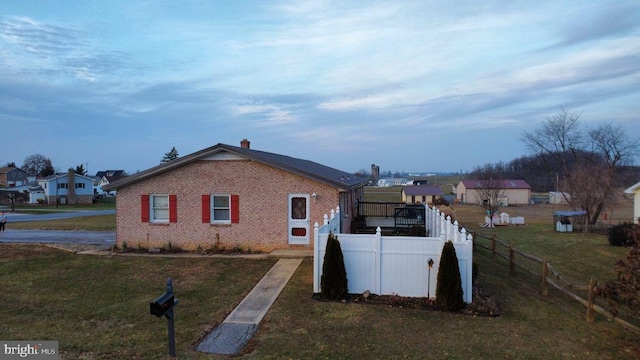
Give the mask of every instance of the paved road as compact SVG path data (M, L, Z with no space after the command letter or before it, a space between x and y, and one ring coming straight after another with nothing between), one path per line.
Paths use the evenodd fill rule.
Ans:
M73 211L61 210L55 213L35 214L27 214L15 213L5 210L4 210L7 217L7 223L16 222L41 221L64 219L77 217L92 216L116 214L114 209L112 210L91 210Z
M54 220L88 216L115 214L115 210L90 210L88 211L60 211L56 213L51 213L36 215L6 212L7 218L7 223L6 230L0 233L0 243L46 243L96 245L101 245L101 247L108 248L115 244L115 231L69 231L47 230L19 230L11 229L11 223L21 222Z

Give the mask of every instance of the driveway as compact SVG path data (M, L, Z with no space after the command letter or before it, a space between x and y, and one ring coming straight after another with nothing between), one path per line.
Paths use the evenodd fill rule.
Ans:
M47 230L19 230L11 229L11 223L21 222L54 220L88 216L115 214L115 210L89 210L87 211L63 211L38 215L25 214L6 212L7 218L7 227L5 231L0 233L0 243L39 243L62 244L93 245L98 245L102 248L109 248L115 244L115 231L69 231Z

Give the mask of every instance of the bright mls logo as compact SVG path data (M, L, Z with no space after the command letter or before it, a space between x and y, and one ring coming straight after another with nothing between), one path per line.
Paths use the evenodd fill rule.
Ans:
M58 341L0 341L0 359L23 359L58 360Z

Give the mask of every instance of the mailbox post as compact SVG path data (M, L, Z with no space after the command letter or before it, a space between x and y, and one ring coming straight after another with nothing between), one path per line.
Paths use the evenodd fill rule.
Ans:
M165 316L168 321L168 332L169 352L171 357L175 357L175 345L174 322L174 318L173 307L178 304L178 299L174 298L172 282L171 278L167 278L167 291L152 302L150 302L150 314L159 317Z

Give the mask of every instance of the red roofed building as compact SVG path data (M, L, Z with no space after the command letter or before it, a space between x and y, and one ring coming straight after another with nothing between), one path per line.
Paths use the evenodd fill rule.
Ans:
M531 187L525 180L502 180L502 186L503 198L501 199L505 205L514 205L529 204L531 196ZM478 190L483 188L483 184L481 180L461 180L456 188L456 197L460 203L477 204L485 200L480 198Z

